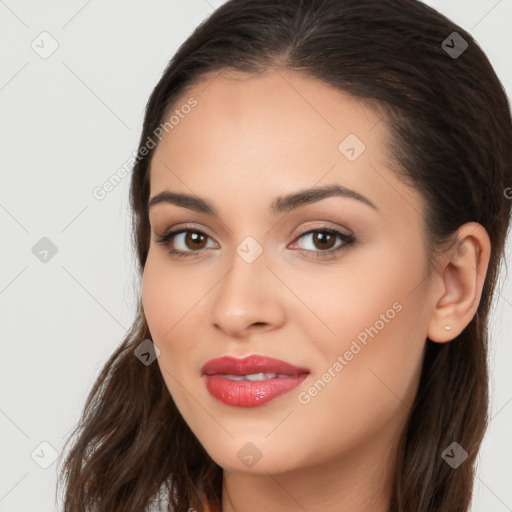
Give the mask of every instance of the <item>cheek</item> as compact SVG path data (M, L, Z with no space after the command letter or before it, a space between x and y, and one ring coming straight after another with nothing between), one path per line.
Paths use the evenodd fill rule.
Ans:
M199 327L199 319L206 317L201 310L204 303L200 301L211 287L204 274L196 270L191 266L186 269L180 269L176 266L172 267L164 250L161 254L157 247L154 252L149 252L142 278L141 296L145 315L153 341L160 350L160 355L157 360L162 370L163 376L170 389L175 386L170 375L178 375L184 372L189 372L196 363L192 360L194 353L190 346L198 340L196 333Z
M353 323L347 317L347 329L356 332L356 336L339 337L337 343L324 343L322 350L325 356L325 362L297 400L295 421L302 433L323 432L315 447L315 456L320 460L332 453L346 451L369 442L385 432L389 434L397 431L410 412L416 391L421 368L424 343L420 332L412 333L410 327L417 317L414 307L408 303L387 323L365 323L362 328L357 321ZM377 308L376 311L385 313L386 309ZM362 332L366 337L356 338ZM290 429L289 435L294 435Z
M180 378L176 369L180 367L180 362L188 350L183 341L188 338L183 336L184 330L191 329L185 312L191 308L185 304L189 301L183 297L187 292L180 282L179 272L170 272L164 257L149 250L143 274L141 286L141 296L144 312L150 331L152 341L158 346L160 353L156 361L159 366L168 390L177 406L184 401L180 394ZM186 409L186 402L180 406Z
M156 342L163 324L163 320L166 316L167 304L165 280L165 273L160 262L153 255L152 251L150 250L147 258L142 277L141 298L146 319L154 341Z
M149 251L142 278L142 288L141 293L145 316L155 341L166 342L172 338L177 327L181 323L181 319L185 319L188 313L201 296L200 283L195 276L190 275L190 272L177 270L172 268L164 251L157 248Z
M308 331L311 340L318 340L325 347L321 350L327 354L334 350L349 349L350 341L359 335L362 340L370 337L366 330L376 325L378 331L387 330L389 325L402 315L398 311L415 297L410 292L420 283L424 276L418 259L411 265L411 256L397 249L390 243L383 243L376 246L361 249L350 254L339 263L330 267L320 266L299 274L294 270L283 268L280 273L283 277L283 281L293 283L293 290L302 301L290 301L295 321Z
M384 414L402 401L407 404L411 403L420 370L425 343L426 307L426 287L419 285L425 277L420 255L412 266L409 254L383 249L379 251L379 260L365 261L363 257L346 273L340 272L338 278L323 282L322 293L308 294L308 305L320 313L320 317L331 332L321 336L310 328L311 339L316 339L314 350L322 355L316 378L320 378L317 407L329 407L329 402L343 404L362 415L379 411Z

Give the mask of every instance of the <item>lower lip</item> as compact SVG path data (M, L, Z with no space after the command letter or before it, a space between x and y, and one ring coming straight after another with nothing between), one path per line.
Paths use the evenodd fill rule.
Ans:
M301 374L301 375L290 377L269 379L257 381L235 381L216 375L211 376L205 375L206 386L210 394L217 399L225 404L237 407L256 407L264 404L290 391L295 388L307 378L310 374Z

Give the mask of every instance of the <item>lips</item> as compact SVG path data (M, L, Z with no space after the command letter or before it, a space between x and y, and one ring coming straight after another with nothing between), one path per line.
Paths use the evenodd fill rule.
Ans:
M264 356L252 355L243 359L239 359L229 356L214 359L207 362L201 369L206 388L211 395L224 404L236 407L257 407L291 391L307 379L310 373L309 369L295 366L280 360Z
M265 356L256 355L252 355L242 359L235 358L231 356L226 356L210 360L200 369L204 375L234 375L243 376L261 373L271 373L279 375L296 376L310 373L310 369L295 366L278 359Z

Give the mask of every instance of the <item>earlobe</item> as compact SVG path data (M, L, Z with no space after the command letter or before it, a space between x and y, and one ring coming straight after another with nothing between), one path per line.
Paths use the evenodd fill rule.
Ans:
M443 257L443 261L438 278L440 282L440 291L437 296L433 297L435 303L428 326L427 335L430 340L439 343L444 343L450 341L459 335L471 321L476 313L480 300L489 262L491 246L488 234L483 226L474 222L464 224L459 228L455 245Z

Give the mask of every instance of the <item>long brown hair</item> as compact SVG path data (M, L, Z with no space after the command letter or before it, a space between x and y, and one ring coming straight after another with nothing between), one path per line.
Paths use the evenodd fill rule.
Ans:
M401 438L394 477L391 512L467 512L475 478L475 460L488 424L487 322L510 220L510 202L505 191L512 185L512 128L509 104L504 89L483 52L471 35L438 12L416 0L231 0L213 12L178 49L149 98L130 188L134 244L141 276L151 242L147 206L149 195L149 166L154 149L144 150L168 112L193 84L224 70L258 73L277 66L297 71L352 94L357 99L379 105L386 113L382 121L388 125L396 173L422 193L428 206L425 221L430 261L463 223L474 221L484 225L492 244L489 264L477 313L460 335L447 344L428 341L417 396ZM89 395L80 421L68 442L72 444L58 480L65 484L65 512L140 512L149 508L161 491L174 511L203 510L202 497L220 508L222 496L222 469L211 459L183 419L170 396L157 364L144 365L133 355L140 342L151 337L139 297L139 310L129 333L104 366ZM468 452L468 460L453 470L440 455L454 440Z

